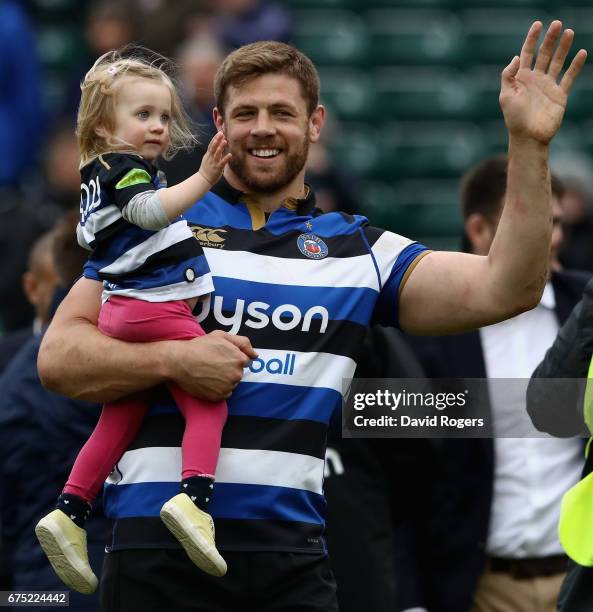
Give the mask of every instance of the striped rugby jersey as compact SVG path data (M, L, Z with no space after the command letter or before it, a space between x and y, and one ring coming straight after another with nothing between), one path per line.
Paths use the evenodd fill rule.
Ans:
M185 220L180 217L163 229L156 231L143 229L125 220L120 210L137 194L159 188L158 170L153 164L138 155L118 153L110 153L99 156L81 169L81 217L77 232L79 243L92 252L84 269L84 276L104 282L103 301L116 294L153 302L173 301L203 295L212 291L212 278L202 247L195 239Z
M366 218L338 213L318 214L311 194L304 200L288 200L266 220L262 212L223 180L185 215L204 251L213 274L215 289L197 308L197 316L206 331L219 329L248 336L260 357L245 369L244 378L228 401L229 416L224 429L215 487L208 509L215 519L217 546L222 550L275 550L299 552L324 552L323 534L325 507L323 484L326 433L331 414L342 405L342 379L353 376L357 351L371 320L396 326L398 319L398 294L404 278L418 259L427 252L425 247L395 234L368 226ZM104 499L105 513L115 521L109 549L178 547L158 517L162 504L179 491L181 464L180 444L184 424L164 387L154 391L153 404L138 435L105 484Z

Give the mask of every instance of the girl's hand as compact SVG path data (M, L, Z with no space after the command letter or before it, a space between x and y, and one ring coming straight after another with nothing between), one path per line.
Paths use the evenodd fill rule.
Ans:
M227 141L223 133L219 131L212 139L202 160L199 172L207 182L211 185L215 184L220 178L226 165L231 157L231 153L226 153Z

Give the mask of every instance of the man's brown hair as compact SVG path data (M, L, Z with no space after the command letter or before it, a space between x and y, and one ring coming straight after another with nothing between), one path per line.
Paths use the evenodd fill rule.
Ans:
M303 96L306 102L309 115L318 107L320 85L318 73L311 60L304 54L288 44L272 41L262 41L243 46L228 55L219 68L215 77L214 87L216 105L221 114L224 114L227 93L230 86L238 87L252 79L267 74L281 74L294 78L299 82Z
M502 208L507 185L507 171L508 159L505 154L500 154L488 158L471 169L463 176L461 183L461 203L463 218L466 219L474 213L480 214L492 223L496 224ZM552 175L551 186L553 195L559 198L563 197L564 189L562 183L556 176Z

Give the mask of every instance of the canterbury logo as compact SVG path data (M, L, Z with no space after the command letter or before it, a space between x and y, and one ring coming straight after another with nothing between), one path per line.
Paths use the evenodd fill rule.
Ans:
M203 246L208 246L218 248L222 248L225 238L218 233L227 233L227 230L205 228L197 226L193 226L192 231L195 237L200 243Z

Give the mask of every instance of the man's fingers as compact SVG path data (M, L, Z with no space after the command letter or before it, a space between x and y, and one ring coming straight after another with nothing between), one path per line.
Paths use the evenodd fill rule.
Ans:
M254 359L258 357L258 355L253 348L248 338L244 336L238 336L230 334L226 334L226 339L233 344L238 348L250 359Z
M573 41L574 37L574 31L570 29L566 29L563 33L558 46L553 57L548 70L548 74L555 80L557 79L561 71Z
M542 22L537 21L533 23L528 32L522 47L520 54L520 68L526 68L531 69L533 57L536 48L536 44L542 30L543 26Z
M508 65L502 72L501 79L503 85L511 82L516 75L519 69L520 61L518 56L514 56L510 63Z
M548 68L558 39L562 29L562 23L556 19L550 25L538 52L536 57L535 70L545 72Z
M578 52L571 63L560 82L560 86L566 94L568 94L585 63L587 56L587 51L581 48Z

